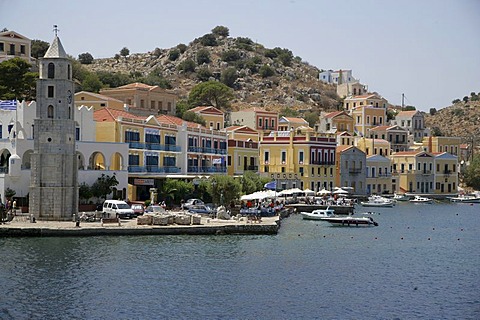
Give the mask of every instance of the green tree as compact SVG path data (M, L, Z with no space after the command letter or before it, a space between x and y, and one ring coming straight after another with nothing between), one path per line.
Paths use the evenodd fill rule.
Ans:
M191 59L187 59L183 61L177 66L178 70L183 71L186 73L193 72L195 71L195 62Z
M94 59L93 57L90 53L86 52L78 55L78 59L81 64L90 64L92 63Z
M35 39L31 41L31 56L37 59L44 56L48 49L50 45L49 43L41 40L40 40Z
M241 188L243 194L250 194L257 191L263 190L265 184L271 181L272 180L268 177L263 177L259 175L253 171L245 171L244 174L240 180L242 188L242 190Z
M275 73L273 68L268 65L264 65L259 69L259 73L262 78L266 78L274 75Z
M185 99L180 99L182 100L177 101L176 106L176 116L180 118L182 118L184 113L191 108L191 107Z
M241 57L241 56L238 50L230 50L223 52L221 55L221 59L226 62L231 62L239 60Z
M229 35L229 29L227 27L221 26L217 26L211 30L213 34L219 36L228 37Z
M96 73L100 81L105 85L111 88L116 88L127 84L132 82L131 78L127 74L116 72L101 71L97 71Z
M174 61L178 59L180 55L180 50L176 48L171 50L170 51L168 56L169 60Z
M440 128L435 126L436 127L432 127L431 130L431 132L433 136L443 136L443 134Z
M231 88L222 83L215 81L209 81L198 84L190 90L188 101L191 106L210 105L223 109L228 107L230 102L233 98L233 92Z
M217 46L218 44L216 38L213 34L206 34L199 39L199 40L201 44L205 46Z
M163 185L161 194L165 196L165 199L170 198L174 203L179 204L181 199L185 199L188 195L192 193L194 189L193 183L180 180L176 179L166 179Z
M33 100L36 96L36 81L38 78L38 73L32 72L30 71L31 65L21 58L16 57L2 62L0 65L0 100L7 100L15 99L20 100Z
M124 57L127 57L130 53L129 49L127 47L123 47L120 51L120 55Z
M466 168L464 176L464 182L467 186L471 187L476 190L480 190L480 155L478 154L473 157L473 159L468 167Z
M223 175L214 175L207 183L206 190L211 196L214 203L217 204L224 205L229 203L233 200L237 200L240 196L242 187L240 182L231 176Z
M468 96L464 96L463 100L465 103L469 101L469 97Z
M200 115L199 115L196 113L188 110L183 113L182 118L184 120L201 124L201 125L206 126L206 122L204 118Z
M308 112L304 115L304 119L308 122L310 127L314 128L316 123L319 121L319 117L318 113L311 111L309 112Z
M100 177L95 181L91 188L93 195L94 196L98 198L103 198L106 200L108 195L112 193L113 189L113 187L117 186L119 183L115 175L112 176L106 175L102 173Z
M414 111L417 109L415 108L417 107L408 105L404 107L403 111Z
M81 83L85 79L86 75L90 73L79 61L72 57L69 57L72 67L72 78L77 81L75 82Z
M166 79L163 76L160 68L156 68L145 77L143 81L146 84L150 85L155 86L155 85L165 89L172 89L172 86L170 82Z
M206 81L208 81L213 75L211 71L208 68L204 67L199 69L196 74L197 75L197 79L203 82Z
M280 110L280 117L284 116L287 117L298 117L298 111L294 109L287 107L285 107Z
M437 111L436 108L430 108L429 113L429 114L433 116L434 115L435 115Z
M180 53L184 53L186 51L187 47L185 44L181 43L177 45L178 50L179 48Z
M4 192L4 195L7 200L11 200L16 194L16 191L8 187L7 187Z
M396 113L396 112L390 109L387 109L386 113L387 117L387 122L388 122L393 119L395 119Z
M98 93L103 86L103 85L96 73L88 73L82 82L81 87L83 91L86 91Z
M237 74L237 70L234 68L228 68L221 72L221 82L231 88L235 85L234 84L238 77Z
M205 49L201 49L197 52L196 56L197 64L200 65L204 63L208 64L211 60L210 59L210 54L209 50Z
M454 99L452 102L452 104L455 104L461 102L461 100L459 99Z
M84 182L79 185L79 195L80 203L85 204L87 203L89 199L93 196L93 193L90 186Z

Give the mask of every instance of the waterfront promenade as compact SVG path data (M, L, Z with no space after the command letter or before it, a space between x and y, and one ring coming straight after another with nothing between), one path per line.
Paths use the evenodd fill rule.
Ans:
M199 225L181 225L173 224L165 226L149 225L138 225L136 219L121 220L120 226L116 223L110 223L102 225L101 221L89 222L80 222L79 226L73 221L41 221L31 222L28 215L17 216L11 221L0 225L0 237L34 237L57 236L87 236L116 235L180 235L184 234L195 235L247 234L277 234L280 226L280 216L268 217L262 217L261 221L251 222L245 216L238 220L227 220L213 219L206 217L202 217Z

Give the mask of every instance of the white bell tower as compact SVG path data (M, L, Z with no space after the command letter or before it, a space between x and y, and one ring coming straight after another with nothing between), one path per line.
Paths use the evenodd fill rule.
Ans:
M72 66L57 35L58 27L54 25L55 37L44 57L40 59L39 76L37 83L37 102L36 117L34 121L34 151L31 157L31 179L29 203L29 212L40 220L71 220L73 214L78 214L78 174L75 139L74 100L73 102L74 83L72 79Z

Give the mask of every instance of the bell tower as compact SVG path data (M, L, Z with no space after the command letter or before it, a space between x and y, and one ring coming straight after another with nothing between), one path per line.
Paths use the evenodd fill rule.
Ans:
M74 83L72 79L72 66L57 35L58 29L54 26L55 36L44 57L40 58L39 69L39 79L37 83L37 102L36 117L34 121L34 151L31 157L31 179L29 205L29 212L40 220L71 220L73 214L78 214L78 171L76 154L74 108L73 94L74 90Z

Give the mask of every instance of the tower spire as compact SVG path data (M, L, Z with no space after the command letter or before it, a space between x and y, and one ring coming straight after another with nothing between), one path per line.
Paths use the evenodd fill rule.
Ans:
M58 26L59 25L53 25L54 30L53 28L53 30L55 34L55 37L57 37L58 31L59 31Z

